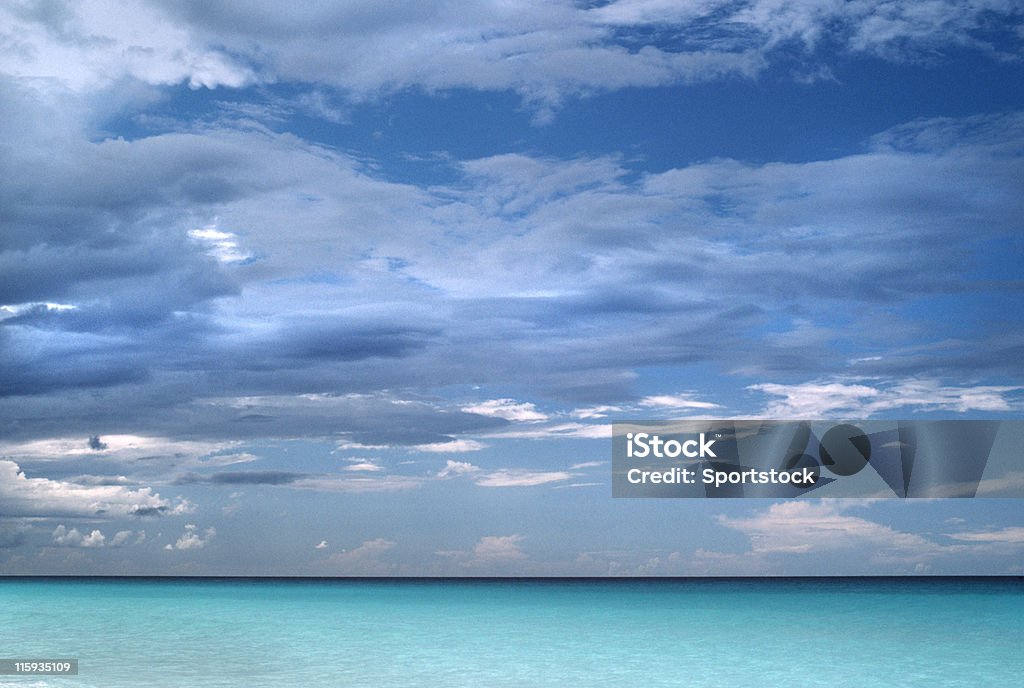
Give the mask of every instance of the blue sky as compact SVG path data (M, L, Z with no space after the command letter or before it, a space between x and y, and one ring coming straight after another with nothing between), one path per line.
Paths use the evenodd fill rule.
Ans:
M1024 7L1018 2L665 2L318 3L299 9L268 2L93 2L17 1L0 5L0 567L3 573L331 575L617 575L1015 573L1024 572L1024 515L1017 500L854 501L613 500L610 495L610 422L628 418L1019 418L1024 399L1021 219L1024 215Z

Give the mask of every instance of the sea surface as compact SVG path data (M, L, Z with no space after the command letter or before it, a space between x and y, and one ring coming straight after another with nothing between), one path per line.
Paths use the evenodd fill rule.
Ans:
M804 687L865 688L1021 685L1024 674L1024 581L1020 579L878 579L492 580L66 579L0 578L0 658L73 658L79 661L78 676L0 677L0 686L119 687L126 686L222 686L509 687L669 686L739 688Z

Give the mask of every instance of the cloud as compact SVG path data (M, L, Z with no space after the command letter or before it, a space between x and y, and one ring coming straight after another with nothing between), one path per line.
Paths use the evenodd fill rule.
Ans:
M689 396L675 395L651 395L643 398L638 402L639 407L665 409L679 409L683 410L692 409L707 410L720 408L720 405L714 403L701 401L693 399Z
M1009 470L997 477L985 477L977 484L976 497L997 497L1018 494L1024 489L1024 471L1015 471ZM956 490L960 486L950 485L949 490Z
M381 472L386 469L378 464L371 461L362 461L344 467L344 470L355 472Z
M724 16L716 40L731 46L751 42L759 45L763 52L787 45L813 54L823 44L837 44L846 51L869 54L895 60L924 59L924 53L941 45L968 46L983 50L994 50L984 39L991 14L1012 16L1020 11L1010 3L999 1L975 4L954 0L940 0L924 5L908 1L887 2L883 0L856 3L780 3L773 0L755 0L737 3L724 2L676 3L659 0L619 0L591 10L601 21L626 27L639 25L668 27L693 26L716 14Z
M78 475L67 479L67 482L87 486L103 486L130 485L134 482L122 475L113 476L107 475Z
M36 312L43 313L59 313L76 309L77 307L71 304L66 304L48 303L33 303L11 304L0 306L0 320L16 317Z
M463 411L480 415L496 417L511 421L522 422L533 422L544 421L548 419L547 415L538 411L533 403L525 402L518 402L513 399L499 399L489 400L475 404L463 406Z
M461 462L455 461L448 459L445 466L437 475L438 478L445 478L453 476L472 474L479 472L480 468L468 462Z
M1019 545L1024 545L1024 527L1016 526L1010 526L995 530L960 532L947 535L954 540L977 543Z
M121 530L116 533L110 541L110 547L117 547L126 543L134 534L132 530ZM143 533L140 530L140 535Z
M233 465L241 463L247 463L259 460L259 456L246 452L236 453L219 454L203 456L198 459L197 464L205 467L224 466Z
M211 485L267 485L326 492L393 492L421 488L429 478L417 476L390 474L353 477L345 475L319 474L267 470L263 471L247 471L223 472L206 475L191 473L180 475L174 482L178 485L204 484ZM476 485L483 487L530 487L568 480L577 475L571 471L540 471L511 468L507 469L487 470L468 462L461 462L448 459L445 466L433 476L437 479L447 479L463 476L470 476ZM386 470L377 464L363 462L345 467L346 471L361 473L382 473ZM590 462L577 465L573 468L587 467L599 465L604 462Z
M422 486L424 479L414 476L392 475L348 477L340 477L328 475L308 477L297 480L289 485L294 488L325 492L358 493L384 493L399 492L416 489Z
M287 485L292 484L301 479L308 478L308 474L284 471L266 470L262 471L242 471L220 472L207 475L200 475L193 473L185 474L176 479L175 484L183 485L192 484L237 485Z
M486 445L476 440L464 439L416 445L415 444L414 450L432 453L455 453L474 452L483 449Z
M476 484L483 487L528 487L569 480L575 475L566 471L534 471L518 469L507 469L487 473L476 479Z
M0 452L5 456L31 462L65 462L83 458L88 459L95 453L102 452L103 461L109 464L135 464L158 457L193 462L203 465L216 465L225 460L235 461L222 452L234 446L234 442L215 442L124 434L113 434L102 437L92 436L85 442L79 437L42 437L26 441L7 441L0 443ZM245 455L233 455L239 460Z
M422 485L423 479L418 477L397 475L363 476L354 477L328 474L270 470L242 471L220 472L207 475L188 473L178 476L173 483L177 485L187 485L198 484L228 486L247 485L260 485L328 492L391 492L415 489ZM367 464L374 468L356 468L355 471L363 473L374 473L383 472L383 468L374 464Z
M584 420L598 419L607 417L611 413L619 413L625 410L623 406L607 405L600 405L591 407L575 409L570 414L572 417Z
M297 15L271 3L225 2L214 8L194 2L161 2L169 25L187 33L191 51L204 53L236 80L253 77L230 69L226 55L247 57L260 78L328 84L358 99L414 87L429 91L459 88L515 91L544 111L571 97L604 90L710 80L733 75L753 76L792 50L828 65L823 46L895 60L919 59L944 47L966 47L999 55L993 40L1011 33L991 30L1003 19L1010 25L1016 12L1012 4L998 1L980 3L940 0L923 9L913 2L813 3L780 3L772 1L677 3L623 0L591 6L573 3L522 1L478 5L398 3L385 7L363 1L323 7ZM200 83L228 81L216 71L207 76L197 70Z
M525 536L518 534L495 536L482 536L470 550L438 550L434 554L442 560L442 568L449 575L478 575L507 576L519 574L532 570L532 563L522 548Z
M53 538L53 543L60 546L77 547L83 547L87 548L104 546L106 539L102 532L96 528L87 534L80 533L77 529L73 528L69 530L63 525L58 525L52 534Z
M660 393L637 382L651 370L711 370L778 401L759 404L765 413L829 412L806 404L814 383L837 414L903 395L929 410L1007 412L1017 407L1010 385L951 386L947 381L1017 378L1023 341L1011 327L1001 333L959 322L915 323L915 307L948 297L1009 299L1009 292L965 272L970 259L1019 230L1022 122L1020 113L912 121L878 134L856 152L808 161L760 162L715 158L652 172L624 154L554 156L511 152L445 161L443 180L421 185L391 181L366 160L224 113L123 139L103 139L80 111L66 111L22 81L2 80L0 129L11 145L0 165L0 203L5 209L5 245L0 254L0 290L15 304L67 304L73 309L30 308L0 322L0 418L23 418L8 446L66 433L79 447L33 449L39 461L72 454L91 436L109 446L93 452L123 460L189 454L210 467L242 438L342 438L351 446L400 447L452 455L505 439L607 439L609 428L591 421L624 410L699 412L717 409L688 383L671 380ZM490 37L491 43L582 41L630 61L663 58L638 49L629 27L692 21L661 6L612 4L589 11L567 4L503 16L515 26ZM384 35L465 20L470 54L491 19L485 12L467 19L433 7L411 19L405 10L355 13ZM196 7L165 9L196 50L207 50L205 31L241 10L226 4L221 13ZM247 12L237 32L279 44L302 41L304 19L290 15L284 28L260 21L278 10L262 6ZM480 402L449 402L424 392L481 384ZM330 489L397 488L398 482L317 481ZM548 33L547 24L577 27L593 39ZM571 423L552 409L555 400L581 410ZM856 356L856 377L828 378ZM74 35L83 20L72 12L62 25ZM878 391L878 397L850 398L858 386ZM129 449L119 437L152 439ZM912 250L916 269L907 271L904 258Z
M745 572L755 576L783 572L790 573L819 570L911 573L929 570L937 560L963 557L972 551L970 546L962 544L943 544L920 534L904 532L885 524L845 512L863 506L865 502L848 503L844 500L794 500L774 504L747 517L719 516L718 523L748 537L748 549L740 553L697 550L694 565L708 572Z
M209 254L222 263L241 263L252 259L254 255L241 249L236 235L230 232L218 230L215 225L209 225L203 228L190 230L186 233L189 237L203 245Z
M889 381L863 379L859 381L838 380L790 384L763 383L752 385L747 388L781 398L770 402L763 409L763 415L772 418L819 418L835 415L866 417L898 409L911 409L915 411L949 411L959 413L973 411L1006 412L1018 407L1019 403L1013 395L1023 388L1012 386L990 386L958 387L942 385L938 380L916 379Z
M365 541L354 549L333 554L316 564L318 570L328 571L333 575L393 575L396 569L396 565L388 560L388 553L396 546L395 542L381 538Z
M0 9L4 30L0 32L0 42L21 48L0 52L0 70L20 76L57 81L74 90L100 89L111 86L125 77L131 77L149 84L167 85L185 82L192 88L225 86L238 87L254 81L251 68L237 62L227 52L198 45L185 28L171 23L148 3L132 0L114 3L106 0L87 0L75 3L13 3Z
M91 519L192 511L193 504L151 491L175 479L212 498L208 485L266 485L276 499L299 499L291 490L374 492L577 485L590 461L569 468L515 465L522 451L548 450L516 440L606 442L616 413L863 415L909 412L1008 414L1021 407L1020 233L1024 114L1012 112L919 119L869 133L861 120L830 118L841 131L788 146L676 147L623 139L614 126L588 133L573 125L609 105L645 116L658 87L714 82L767 92L772 104L720 127L772 125L779 81L836 80L797 90L854 100L865 64L924 62L938 69L890 69L893 76L935 84L971 70L1004 80L1021 58L1020 4L995 0L822 2L621 0L606 2L321 3L299 8L266 1L7 2L0 7L0 187L0 420L0 516ZM508 136L462 136L456 149L403 156L402 120L428 111L456 117L469 106L509 125ZM768 537L737 521L727 534L764 543L745 559L761 563L802 542ZM898 537L851 521L856 512L840 510L821 519L850 528L866 549ZM380 457L347 462L297 451L318 444L379 448ZM567 129L520 137L523 115L544 124L566 108ZM910 87L907 99L871 120L890 123L928 100ZM668 550L628 562L630 571L665 571ZM403 456L420 461L419 476L389 473ZM1006 108L1007 98L971 101L965 108ZM682 89L679 102L699 105L704 89ZM575 107L571 101L625 89L622 95ZM365 554L385 552L390 540L367 541ZM203 506L229 514L239 500ZM94 530L68 520L84 542Z
M861 546L866 542L875 545L935 553L941 547L917 535L900 533L888 527L863 518L842 513L842 508L831 501L814 502L808 501L791 501L773 504L765 511L747 518L720 517L720 523L751 537L752 552L759 554L782 553L805 553L813 551L845 549Z
M44 478L28 478L14 461L0 460L0 516L7 517L54 516L105 517L141 516L184 513L191 507L187 501L179 499L176 503L163 498L148 487L133 489L119 485L101 486L88 486L75 483Z
M106 547L122 547L136 534L135 544L139 544L145 540L145 531L138 531L138 535L132 530L120 530L109 541L100 529L94 529L90 532L81 532L76 528L69 529L62 524L56 527L52 534L52 543L57 546L68 547L93 548Z
M571 422L567 423L554 423L534 426L527 428L500 431L487 433L488 438L515 439L552 439L559 438L582 439L607 439L611 437L613 427L609 424L588 424Z
M536 471L521 469L511 469L485 470L471 463L448 460L444 468L435 475L440 479L444 479L462 476L469 476L473 478L475 484L482 487L529 487L564 481L576 476L573 472L561 471Z
M473 548L473 562L483 564L498 561L519 560L527 557L521 548L521 543L525 538L521 535L509 535L507 536L486 536L480 539Z
M458 3L394 3L387 6L363 1L324 6L299 13L265 2L222 1L214 8L195 2L85 0L75 4L14 5L0 8L0 42L12 46L0 56L0 71L22 78L59 84L76 93L111 92L131 80L151 87L186 83L191 88L239 88L258 83L290 82L304 85L299 106L330 121L345 120L344 109L331 104L330 98L356 103L414 87L427 92L468 88L483 91L515 91L533 107L536 121L545 123L566 100L604 91L755 76L796 54L808 65L795 76L827 75L840 56L859 54L897 61L932 60L945 49L971 49L1004 61L1019 56L1018 41L1012 29L1020 8L1000 0L972 4L958 0L937 0L924 7L908 0L849 3L780 3L768 0L668 3L657 0L622 0L591 7L569 2L519 1L471 6Z
M344 437L349 446L403 446L442 453L475 450L491 439L605 438L608 429L589 422L623 409L709 411L716 402L692 392L634 394L639 369L708 365L726 375L764 381L759 392L798 392L794 383L874 387L873 379L936 381L937 389L903 389L919 396L942 393L946 380L1014 376L1024 339L948 322L913 327L892 313L935 298L964 297L988 286L963 273L964 258L1017 230L1024 117L1012 115L916 121L877 136L860 153L809 162L755 164L719 158L659 172L640 172L618 156L564 159L510 153L452 163L454 183L421 188L374 178L353 159L286 135L220 126L124 141L93 142L77 132L58 160L30 136L17 139L4 204L11 214L10 249L0 253L2 285L28 302L76 303L75 311L25 313L0 321L0 414L33 419L16 430L29 439L54 426L102 438L112 452L129 432L167 437L187 426L192 437L223 440L211 453L247 437ZM219 261L187 234L217 218L229 217L258 261L244 265ZM500 396L467 406L389 391L478 384L524 386L531 399ZM938 409L1013 409L999 385L979 385L975 397L948 398ZM574 424L537 408L558 398L580 409ZM849 366L850 352L865 352L852 379L825 377ZM912 250L919 269L907 271L898 258ZM839 403L857 389L832 389ZM44 208L23 199L51 198ZM796 397L779 411L800 409ZM110 243L87 241L99 231ZM14 94L15 112L27 96ZM279 241L284 225L293 241Z
M164 546L164 550L191 550L204 548L216 535L216 528L210 527L200 532L199 528L194 524L186 524L184 533L172 544L168 544Z

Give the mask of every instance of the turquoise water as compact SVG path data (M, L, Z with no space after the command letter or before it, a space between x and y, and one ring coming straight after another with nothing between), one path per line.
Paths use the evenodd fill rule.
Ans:
M78 677L0 677L0 686L261 686L472 687L591 686L786 687L1017 686L1024 675L1024 583L1019 579L902 579L519 581L318 581L272 580L0 579L0 658L78 658Z

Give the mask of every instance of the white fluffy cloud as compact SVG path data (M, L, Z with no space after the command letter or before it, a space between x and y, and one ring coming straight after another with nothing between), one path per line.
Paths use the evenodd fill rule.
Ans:
M206 546L216 535L216 530L213 526L201 531L195 524L186 524L184 532L174 543L165 545L164 550L189 550L200 549Z
M139 0L85 0L81 2L34 2L29 0L6 3L0 6L0 70L17 76L57 81L75 90L88 90L109 87L125 77L132 77L148 84L169 85L184 82L194 88L223 86L238 87L253 82L254 72L222 50L204 45L185 27L173 22L149 3Z
M52 535L54 544L61 546L78 547L101 547L105 544L106 538L100 530L95 529L85 535L74 528L69 530L63 525L58 525L55 529Z
M148 487L133 489L118 485L89 486L44 478L28 478L14 461L0 460L0 516L9 517L48 516L114 517L186 513L191 506L185 501L180 500L176 502L163 498Z
M145 540L145 531L120 530L112 537L108 539L100 529L80 532L77 528L68 528L62 524L56 527L52 533L52 543L57 546L90 548L107 547L122 547L135 535L135 544L139 544Z

